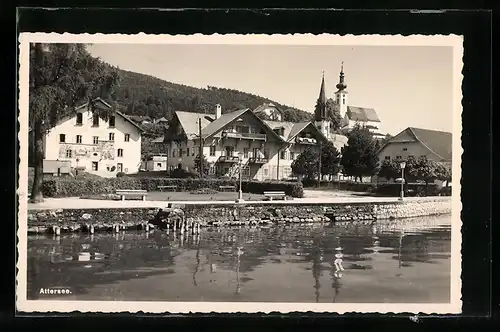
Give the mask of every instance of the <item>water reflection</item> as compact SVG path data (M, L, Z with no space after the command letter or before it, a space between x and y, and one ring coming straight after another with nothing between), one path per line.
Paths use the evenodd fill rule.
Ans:
M327 227L294 226L282 225L262 229L250 227L223 229L207 229L198 234L153 231L149 232L80 235L49 237L38 236L28 237L28 293L30 299L36 299L39 287L72 286L76 293L76 299L103 300L103 289L110 294L107 299L156 300L325 302L362 302L397 301L401 295L410 302L424 302L432 298L442 302L449 301L450 217L441 217L377 223L373 225L335 225Z

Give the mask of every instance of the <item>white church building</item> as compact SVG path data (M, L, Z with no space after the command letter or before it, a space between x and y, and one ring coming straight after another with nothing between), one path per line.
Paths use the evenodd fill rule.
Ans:
M342 119L341 124L341 132L346 135L354 126L359 125L368 129L376 139L381 139L386 136L379 131L381 122L376 111L372 108L354 106L348 105L348 98L347 85L345 82L345 76L342 63L340 74L339 81L336 85L337 90L334 94L333 100L338 108L340 115ZM315 121L316 125L327 137L332 136L326 107L327 99L325 89L324 77L323 76L319 99L319 107L315 113Z

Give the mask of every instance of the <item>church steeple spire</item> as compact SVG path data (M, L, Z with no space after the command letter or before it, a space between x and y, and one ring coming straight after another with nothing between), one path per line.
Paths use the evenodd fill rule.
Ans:
M342 62L341 66L341 70L339 78L339 82L336 86L339 91L345 90L347 87L347 86L344 81L344 77L343 62Z
M326 119L326 105L327 101L325 89L324 73L323 71L321 86L316 108L315 111L315 119L316 121L320 121Z

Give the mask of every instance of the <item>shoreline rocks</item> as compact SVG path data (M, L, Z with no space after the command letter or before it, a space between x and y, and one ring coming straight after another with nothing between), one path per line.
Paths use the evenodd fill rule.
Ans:
M163 209L152 208L68 209L28 211L28 234L40 234L49 233L57 235L66 233L89 232L107 232L149 230L156 228L177 231L199 232L200 227L268 226L272 224L323 224L348 222L358 224L368 224L379 219L400 219L451 213L451 200L436 200L434 201L419 201L388 203L344 205L340 204L310 205L229 205L225 206L211 205L191 205L179 206L172 204Z

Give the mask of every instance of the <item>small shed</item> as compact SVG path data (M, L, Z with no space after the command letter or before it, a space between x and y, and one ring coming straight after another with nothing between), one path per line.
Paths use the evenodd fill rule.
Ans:
M166 171L167 169L167 155L165 154L158 154L150 156L146 159L146 167L145 167L147 171Z

